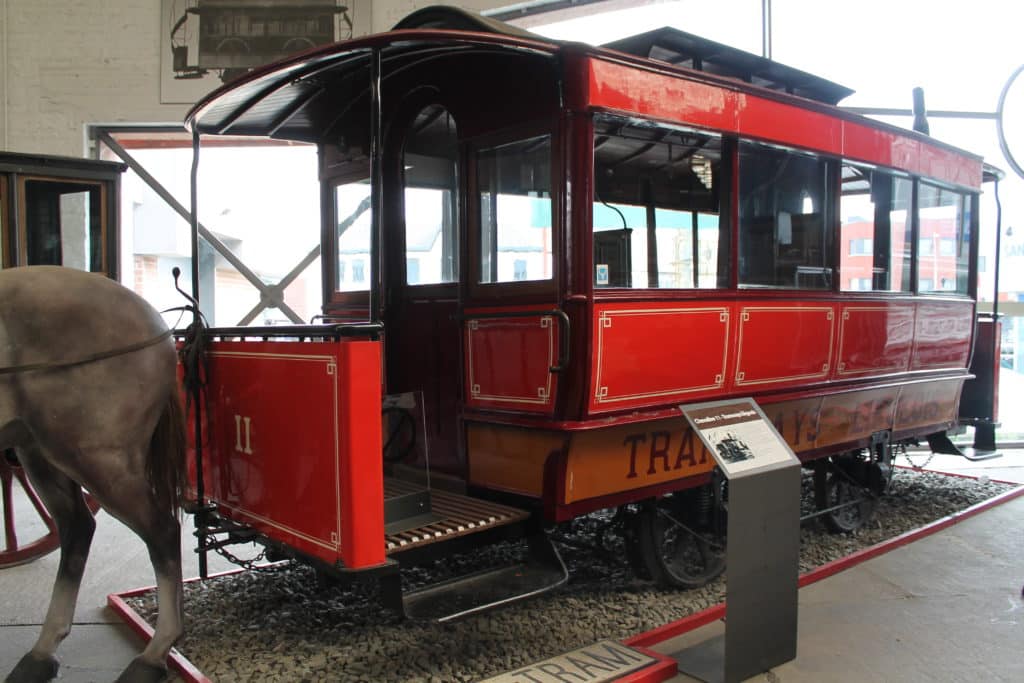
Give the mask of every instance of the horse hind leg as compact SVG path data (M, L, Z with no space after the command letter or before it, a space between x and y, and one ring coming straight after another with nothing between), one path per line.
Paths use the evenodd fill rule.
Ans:
M80 486L47 462L35 445L18 449L20 460L33 486L55 521L60 541L61 555L50 603L40 634L34 646L18 663L5 680L9 683L34 683L50 680L56 676L59 666L55 653L59 645L71 630L77 598L96 523L84 500Z
M130 478L121 478L117 491L104 491L105 495L101 498L105 508L138 535L146 545L156 578L158 610L157 621L153 637L144 649L117 678L117 683L146 683L163 680L167 676L166 659L170 650L184 632L180 526L175 508L160 499L148 483L144 476Z
M148 445L146 475L145 480L135 480L145 488L122 500L129 501L124 514L134 514L135 524L129 524L146 544L154 570L157 587L158 615L153 637L142 652L117 679L117 683L149 683L162 680L167 674L165 666L167 654L184 632L180 526L178 516L180 490L184 483L185 428L183 415L175 387L166 403L155 431ZM147 501L141 507L138 501Z
M155 683L167 677L166 659L170 650L184 632L182 578L180 551L180 526L176 517L171 514L162 519L158 519L156 524L148 530L139 534L145 541L155 573L157 589L158 615L153 637L140 655L136 657L117 679L116 683Z

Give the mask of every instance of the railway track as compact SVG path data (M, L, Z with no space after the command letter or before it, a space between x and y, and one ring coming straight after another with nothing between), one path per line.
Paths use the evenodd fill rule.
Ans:
M379 606L374 587L368 584L344 589L319 590L313 571L290 563L270 571L250 572L189 585L186 591L187 635L178 649L214 681L294 681L328 678L343 681L421 681L427 683L477 680L606 638L623 638L718 604L725 592L722 579L696 590L665 590L633 577L615 534L606 534L604 547L595 547L595 537L608 518L597 513L557 531L563 556L571 571L570 582L561 589L522 604L450 624L401 622ZM801 536L801 571L805 571L987 499L1011 486L900 469L870 524L850 535L830 535L819 521L805 522ZM407 572L408 587L509 560L521 549L514 544L504 544ZM133 606L148 619L156 613L152 595L134 599ZM814 505L810 482L805 479L804 506Z

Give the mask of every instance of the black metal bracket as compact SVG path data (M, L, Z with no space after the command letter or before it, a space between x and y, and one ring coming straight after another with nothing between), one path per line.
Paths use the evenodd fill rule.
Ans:
M383 325L379 323L352 323L348 324L259 326L231 327L211 327L204 330L208 338L261 338L265 340L271 338L323 339L354 338L366 337L376 340L384 330ZM175 336L181 336L185 331L175 330Z

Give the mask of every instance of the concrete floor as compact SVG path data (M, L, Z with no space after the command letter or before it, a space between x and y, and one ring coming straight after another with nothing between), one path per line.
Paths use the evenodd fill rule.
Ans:
M97 514L97 528L82 584L72 631L58 651L61 668L58 679L63 683L88 683L113 680L145 646L106 605L106 595L155 584L155 580L144 543L117 521L102 511ZM47 607L60 553L55 552L31 563L0 571L0 676L5 676L35 641ZM191 533L191 521L186 519L182 536L182 556L185 576L198 576L198 562ZM210 573L231 569L231 565L217 556L210 556Z
M894 550L799 590L797 658L749 680L770 683L843 683L1024 681L1024 526L1024 498L1017 498L923 539ZM927 468L1024 484L1024 450L1007 450L1002 458L972 462L956 456L935 455ZM650 647L672 657L693 648L721 656L724 623L720 621ZM931 454L910 453L910 462L921 465ZM672 681L701 680L682 673Z
M894 551L800 590L798 659L752 680L797 682L810 681L1024 681L1024 603L1020 594L1024 580L1024 499L1017 499L913 544ZM107 594L153 584L153 576L143 544L120 524L101 511L72 631L58 653L62 665L60 680L69 683L109 681L141 650L142 644L105 606ZM5 675L35 640L49 597L58 559L56 552L29 564L0 571L0 675ZM928 467L1024 483L1024 451L1009 451L1000 459L973 463L954 456L935 456ZM669 655L722 632L721 622L652 647ZM182 534L186 576L195 576L198 570L189 528ZM211 573L230 568L223 560L211 556ZM920 464L928 455L911 455L913 461ZM694 680L681 675L675 681Z
M794 683L836 681L866 683L898 681L915 682L1024 681L1024 600L1021 593L1024 579L1024 498L1019 498L914 543L895 550L800 590L797 658L749 680ZM651 647L656 651L673 656L690 647L708 647L711 640L725 633L723 622L718 622ZM680 674L673 681L698 680Z

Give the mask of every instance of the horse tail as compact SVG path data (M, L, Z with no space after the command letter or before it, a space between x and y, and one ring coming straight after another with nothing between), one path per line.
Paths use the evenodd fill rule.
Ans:
M147 479L161 506L166 505L176 516L180 508L186 485L186 435L185 416L176 388L170 392L152 437L146 469Z

